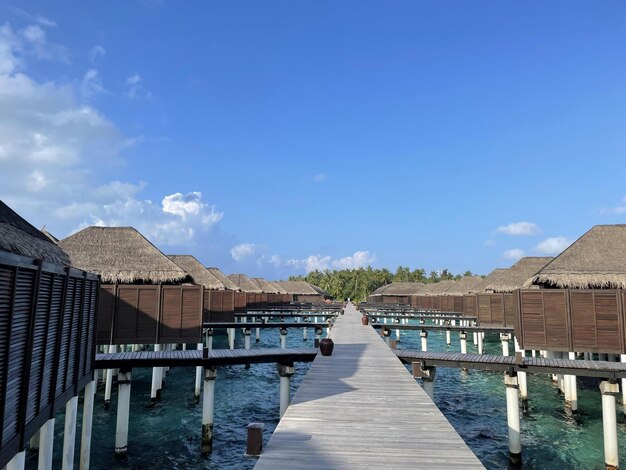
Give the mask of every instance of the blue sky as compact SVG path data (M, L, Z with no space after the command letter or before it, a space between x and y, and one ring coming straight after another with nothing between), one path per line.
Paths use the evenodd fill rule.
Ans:
M222 270L278 278L316 268L370 265L395 269L396 265L486 273L497 267L507 267L522 255L554 255L594 225L626 221L626 2L528 1L266 1L172 2L155 0L96 2L0 2L0 197L33 223L62 237L91 224L134 225L166 253L190 253Z

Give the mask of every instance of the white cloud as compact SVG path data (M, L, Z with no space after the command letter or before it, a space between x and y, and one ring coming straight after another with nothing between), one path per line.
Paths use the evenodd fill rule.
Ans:
M81 83L81 93L84 98L89 98L104 91L104 89L100 75L98 71L94 69L89 69L85 74Z
M500 233L515 236L530 236L539 234L541 231L538 225L531 222L523 221L519 222L511 223L507 225L498 227L496 230L497 233Z
M353 255L335 259L328 255L324 256L318 254L309 256L302 259L290 259L284 264L298 270L305 269L307 273L313 271L323 271L327 269L353 269L370 265L376 261L376 256L368 251L356 251Z
M318 174L313 177L313 181L317 183L320 182L321 182L327 179L327 175L325 173L322 173Z
M27 26L19 31L20 38L24 47L24 50L27 54L32 55L39 60L48 60L59 61L63 63L69 63L69 53L66 47L48 41L46 31L40 25L32 24Z
M232 257L235 261L240 262L252 256L256 253L257 249L257 245L252 243L241 243L231 248L230 252Z
M40 15L35 18L35 21L43 26L48 27L56 27L57 25L55 21Z
M524 255L524 251L521 249L516 248L507 250L503 253L503 257L507 259L516 260L521 259Z
M144 85L145 81L139 74L135 73L127 78L125 83L127 87L126 96L132 99L145 98L151 98L151 93L146 91Z
M95 45L89 50L88 55L88 57L91 63L96 64L100 58L105 56L106 54L106 49L103 47L99 45Z
M543 254L550 255L555 255L560 253L571 244L571 241L565 237L561 236L547 238L535 246L535 250Z
M626 213L626 197L622 199L622 203L625 205L618 206L611 208L602 208L600 211L601 214L622 214Z

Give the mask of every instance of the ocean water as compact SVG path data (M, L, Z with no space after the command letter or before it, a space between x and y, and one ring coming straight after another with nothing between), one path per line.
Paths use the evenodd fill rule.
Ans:
M148 408L151 380L151 369L133 369L128 454L126 460L115 460L114 452L117 394L113 393L110 409L105 410L103 404L103 389L98 389L94 414L91 467L95 469L251 469L257 460L244 457L247 423L265 422L264 441L266 445L278 422L279 404L279 379L275 364L258 364L247 370L242 366L219 367L215 393L214 450L209 457L200 456L202 406L193 399L195 368L172 368L167 376L161 399L154 408ZM573 416L564 408L563 401L547 375L528 375L529 415L522 418L522 448L524 468L535 469L549 468L604 469L603 453L601 398L596 380L578 380L579 413ZM509 467L504 383L501 373L438 368L435 385L436 404L485 466L491 469L505 469ZM428 345L430 351L460 351L458 334L452 333L452 346L445 345L445 333L429 332ZM54 468L61 467L64 415L60 412L56 421ZM279 347L278 329L261 330L261 342L255 343L253 330L252 347ZM626 460L626 429L621 406L618 405L618 434L622 461ZM402 331L399 348L420 348L419 331ZM300 330L290 330L287 339L287 347L300 347L312 344L313 333L309 328L309 340L305 344ZM298 362L292 382L292 397L308 369L308 364ZM500 354L501 350L499 339L486 337L485 354ZM79 457L82 400L81 396L76 443L76 465ZM226 336L214 337L214 348L227 348ZM36 468L37 456L32 454L27 457L27 468ZM236 348L243 348L243 338L238 330ZM468 333L468 352L474 352L475 348Z

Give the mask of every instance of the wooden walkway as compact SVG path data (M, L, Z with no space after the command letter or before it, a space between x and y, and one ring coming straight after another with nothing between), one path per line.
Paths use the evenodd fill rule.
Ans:
M242 364L269 363L291 364L295 362L312 362L319 350L312 348L290 348L286 349L274 348L259 348L257 349L235 349L189 350L124 352L104 354L96 354L94 368L99 369L174 366L196 366L209 367Z
M330 333L335 345L332 357L317 356L308 373L254 468L260 470L294 469L355 469L360 468L383 469L452 468L463 469L484 467L390 349L372 328L361 325L361 315L349 304L344 315L339 316Z
M514 333L514 327L482 326L467 326L435 325L429 325L425 324L415 325L389 324L375 323L371 325L376 329L402 330L447 331L445 330L454 331L474 332L497 333Z
M555 373L569 375L593 377L618 380L626 377L626 364L615 362L541 358L506 356L430 352L409 350L396 350L395 353L404 363L420 362L427 366L435 366L495 371L508 371L512 369L519 372L538 373Z

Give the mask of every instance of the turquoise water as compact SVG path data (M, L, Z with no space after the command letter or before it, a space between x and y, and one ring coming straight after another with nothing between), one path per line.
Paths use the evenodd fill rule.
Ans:
M278 421L279 406L278 399L279 378L274 364L253 365L248 371L241 366L219 368L216 384L214 452L208 457L202 457L199 452L200 444L202 407L193 400L195 368L176 368L169 372L160 402L152 409L146 408L150 393L151 369L133 370L128 458L118 462L114 456L114 443L116 412L116 396L114 392L109 410L103 408L103 389L98 390L94 412L93 442L91 462L94 469L134 469L149 468L196 469L248 469L254 467L255 460L244 457L247 424L251 422L265 422L264 442L268 441ZM579 414L573 417L566 410L548 376L528 375L530 414L522 419L522 439L524 468L562 468L603 469L601 398L596 381L579 381ZM487 468L508 468L508 450L504 384L502 374L488 372L438 368L435 386L435 401L447 418ZM445 333L429 332L429 351L460 351L458 335L453 334L450 348L445 343ZM57 416L56 427L54 468L60 468L63 439L63 412ZM261 342L255 344L253 335L252 347L279 347L278 330L266 330L261 333ZM419 331L406 331L401 334L400 348L420 348ZM619 406L618 429L622 461L626 453L626 425ZM310 365L299 363L292 381L292 395L296 391ZM301 331L290 330L287 340L287 347L305 346ZM485 354L499 354L501 350L499 339L495 337L485 343ZM226 337L218 336L213 340L216 348L227 348ZM77 465L80 446L81 401L76 447ZM27 468L36 468L36 455L27 458ZM236 347L243 348L243 337L238 333ZM476 351L470 340L467 352ZM309 328L309 339L314 336Z

